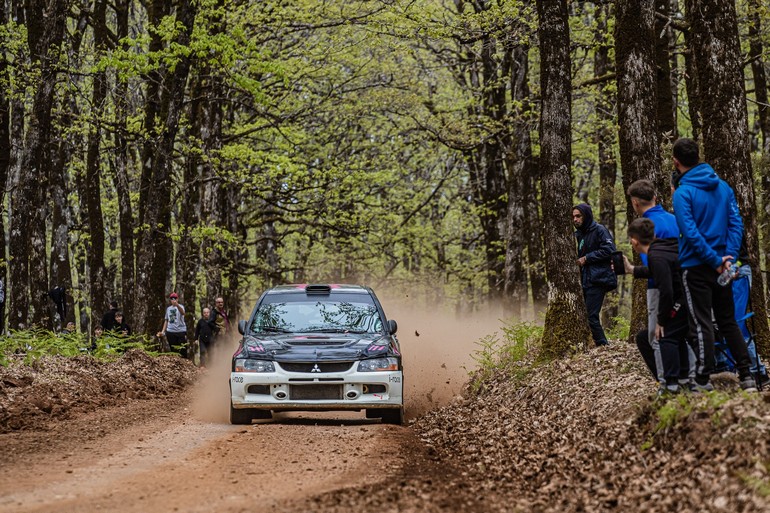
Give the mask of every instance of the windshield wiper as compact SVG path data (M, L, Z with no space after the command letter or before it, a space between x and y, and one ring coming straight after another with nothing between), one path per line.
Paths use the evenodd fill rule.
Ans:
M264 326L255 331L258 332L266 332L287 333L292 333L292 331L287 329L278 327L270 326Z
M356 329L342 328L316 328L307 330L307 332L332 333L343 333L362 334L367 333L367 330Z

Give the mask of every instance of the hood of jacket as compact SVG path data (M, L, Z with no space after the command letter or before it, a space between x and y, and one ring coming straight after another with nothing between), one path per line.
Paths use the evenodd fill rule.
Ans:
M680 186L689 185L702 190L711 190L716 189L720 182L720 179L712 167L706 163L702 163L690 169L680 176L678 184Z
M594 222L594 217L591 208L586 202L573 206L573 210L578 209L583 216L583 223L578 227L576 229L581 232L585 232Z
M650 251L654 251L659 254L662 254L674 261L678 260L679 249L678 238L667 238L663 239L657 238L653 240L650 246Z

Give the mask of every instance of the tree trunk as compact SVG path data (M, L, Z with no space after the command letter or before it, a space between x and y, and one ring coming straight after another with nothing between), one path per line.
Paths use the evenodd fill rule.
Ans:
M539 163L535 157L529 157L525 170L524 195L525 201L524 216L524 222L528 229L526 233L527 259L529 271L529 280L531 285L534 311L534 318L539 319L542 312L546 309L548 301L548 284L545 272L545 263L543 235L543 219L541 215L541 203L537 185L541 182Z
M87 247L92 325L100 322L102 312L108 308L105 282L107 277L104 260L105 252L105 233L101 202L101 164L100 160L101 136L101 121L107 94L106 71L96 71L93 76L93 84L91 108L91 123L87 145L85 187L84 191L89 238ZM92 23L94 38L95 59L98 61L104 53L108 43L106 21L106 0L96 0L92 17Z
M508 140L511 147L507 148L508 188L508 201L506 221L506 248L504 274L504 296L505 314L519 320L522 316L522 309L527 303L528 288L526 271L524 267L526 242L525 233L530 229L525 220L525 183L528 179L528 165L531 161L532 153L530 133L531 121L529 113L531 109L531 98L528 81L528 69L529 47L522 45L510 50L511 99L514 107Z
M575 243L570 217L573 193L571 170L571 85L570 40L566 0L538 0L541 87L542 105L540 123L540 167L542 175L544 231L550 235L545 240L546 271L550 287L542 344L542 358L559 357L578 350L584 350L589 339L587 315L579 281L579 270L576 262Z
M686 48L684 53L685 59L685 84L688 101L688 111L690 118L693 139L699 140L702 124L701 99L699 77L696 61L694 54L694 44L691 33L692 27L684 31L685 43Z
M168 74L164 83L162 107L161 111L164 122L160 138L149 160L152 165L152 184L148 191L144 216L148 227L142 234L140 247L137 251L137 290L135 308L137 332L149 332L152 326L159 326L163 316L166 281L170 273L168 265L171 249L170 229L171 215L172 156L184 100L186 84L190 66L190 56L181 58L172 72ZM177 19L181 27L176 43L183 47L189 44L196 13L195 4L181 2L177 10Z
M598 124L596 136L598 155L600 184L599 195L599 222L607 228L616 240L615 188L617 173L617 166L613 148L615 143L615 126L614 107L616 100L612 87L608 87L609 83L600 84L596 102L596 112ZM594 57L594 76L600 77L612 72L612 68L609 54L610 46L605 42L609 39L607 33L608 29L607 22L609 7L605 6L597 6L597 27L595 38L597 46ZM618 303L605 305L601 313L602 324L607 327L612 323L612 319L618 316Z
M618 90L619 145L624 189L638 179L648 179L658 184L660 174L657 87L649 78L655 76L656 69L654 27L654 0L643 0L638 2L618 2L616 17L616 62ZM637 331L647 328L646 280L634 280L632 290L632 312L629 338L631 342ZM627 214L629 221L636 217L629 198L627 198ZM634 260L639 263L638 254Z
M50 149L52 130L52 112L58 68L58 55L63 38L69 6L67 1L49 3L43 0L32 0L27 3L27 37L32 62L39 71L39 79L32 103L22 156L17 210L14 220L24 217L24 221L20 222L23 233L25 254L19 255L25 260L28 271L28 282L30 298L30 308L24 317L32 324L46 328L51 328L48 306L48 270L47 266L46 209L50 164L45 157L52 155Z
M768 327L764 288L764 277L760 268L758 228L755 214L756 204L750 154L750 147L744 78L735 4L732 0L688 0L686 4L702 98L704 157L734 190L744 224L744 234L753 274L751 297L757 335L757 346L763 356L770 356L770 331Z
M115 100L116 116L116 128L114 134L114 169L116 193L118 202L119 230L120 234L121 288L121 299L119 303L123 309L124 317L130 323L134 323L135 274L134 269L134 228L133 212L129 187L128 162L129 158L126 132L128 115L128 85L127 81L117 76ZM122 40L129 36L129 0L116 0L115 7L118 40Z
M3 87L0 91L0 252L0 285L3 295L2 301L0 301L0 335L5 333L5 321L6 295L8 291L7 270L7 260L8 243L5 228L5 193L9 186L8 180L10 175L11 155L12 148L11 143L11 109L10 90ZM0 52L0 77L6 77L10 70L10 65L6 52ZM9 13L4 0L0 4L0 26L6 26L9 20Z

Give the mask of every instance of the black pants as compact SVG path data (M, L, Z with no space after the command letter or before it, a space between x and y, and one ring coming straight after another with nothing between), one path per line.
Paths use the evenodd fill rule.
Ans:
M689 379L689 353L686 338L689 328L687 316L683 305L674 318L670 320L664 331L664 336L658 341L660 350L664 376L667 384L675 384L681 379ZM638 349L654 378L658 379L657 363L648 330L642 330L635 336Z
M178 352L183 358L187 358L187 353L186 332L170 332L166 331L166 336L172 352Z
M735 360L740 378L749 376L750 361L745 341L735 319L733 294L731 286L720 286L717 282L718 274L706 264L682 270L682 277L690 318L690 338L697 360L696 374L701 378L709 376L715 370L714 327L712 320L712 308L715 322L720 332L724 337Z
M589 325L594 342L598 346L607 344L607 340L603 329L600 322L600 314L606 292L604 288L598 287L583 288L584 299L586 304Z

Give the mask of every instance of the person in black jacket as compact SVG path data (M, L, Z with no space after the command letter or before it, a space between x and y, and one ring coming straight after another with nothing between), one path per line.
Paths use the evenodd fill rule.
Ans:
M584 203L574 207L572 211L572 219L576 230L575 234L577 241L578 264L581 270L581 284L588 314L588 320L594 342L598 346L607 345L607 340L600 321L600 313L606 293L617 288L617 277L611 266L611 256L615 248L612 236L608 229L594 220L592 211L590 206Z
M646 218L637 218L629 224L627 231L633 249L640 254L647 254L648 266L632 266L631 270L636 278L653 278L659 290L659 300L656 315L656 326L653 334L646 330L639 331L637 339L653 336L659 343L665 384L661 383L659 394L675 393L679 392L680 366L687 366L688 354L686 338L689 328L689 323L679 264L678 242L676 238L660 239L655 237L655 227L653 222ZM626 258L627 271L630 264Z
M211 312L209 308L204 308L202 311L202 316L197 322L195 330L195 340L198 340L200 355L200 365L203 369L208 361L209 353L216 328L215 321L211 319Z
M104 313L101 321L101 325L104 331L113 331L115 328L115 320L116 312L118 312L118 305L117 301L112 300L114 301L110 301L110 309Z

